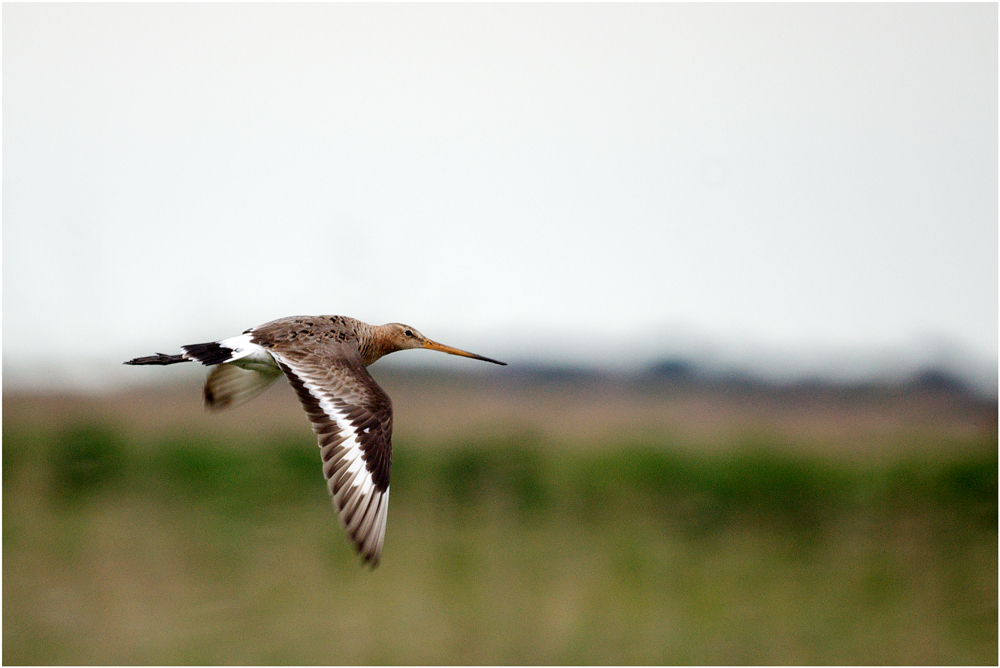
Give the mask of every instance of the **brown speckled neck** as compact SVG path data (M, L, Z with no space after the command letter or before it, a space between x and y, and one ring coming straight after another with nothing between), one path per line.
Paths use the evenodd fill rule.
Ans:
M359 321L355 321L355 331L359 344L359 349L364 365L369 366L386 354L400 350L393 343L386 326L376 326Z

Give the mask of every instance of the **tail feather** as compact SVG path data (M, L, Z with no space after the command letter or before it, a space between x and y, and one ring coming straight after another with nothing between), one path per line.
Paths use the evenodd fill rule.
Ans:
M156 353L155 355L136 358L122 363L128 365L168 365L178 363L192 361L182 354L176 355L169 355L161 353Z
M164 365L192 361L197 361L211 367L204 390L205 406L211 410L220 410L245 403L262 392L282 375L282 371L268 352L250 339L252 335L248 333L217 342L193 344L181 346L184 352L178 355L168 355L161 353L151 356L134 359L124 363L132 365Z

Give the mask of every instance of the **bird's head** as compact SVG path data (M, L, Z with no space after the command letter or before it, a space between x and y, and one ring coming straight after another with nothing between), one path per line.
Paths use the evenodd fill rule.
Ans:
M427 338L413 327L400 323L391 323L382 327L386 333L393 350L417 349L422 348L480 360L500 365L506 365L506 363L438 343Z

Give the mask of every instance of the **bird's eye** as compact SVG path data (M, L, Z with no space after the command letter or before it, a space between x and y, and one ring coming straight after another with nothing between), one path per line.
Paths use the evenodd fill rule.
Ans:
M411 330L407 329L404 333L406 336L411 337L413 336L413 332Z

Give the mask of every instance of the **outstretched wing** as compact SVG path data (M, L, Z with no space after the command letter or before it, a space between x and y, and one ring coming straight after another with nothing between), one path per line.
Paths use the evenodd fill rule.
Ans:
M279 350L264 343L287 377L295 390L311 422L320 446L324 475L341 523L365 561L375 567L380 560L386 526L391 458L392 408L390 399L370 375L355 350L342 346L332 346L320 351L295 347Z

